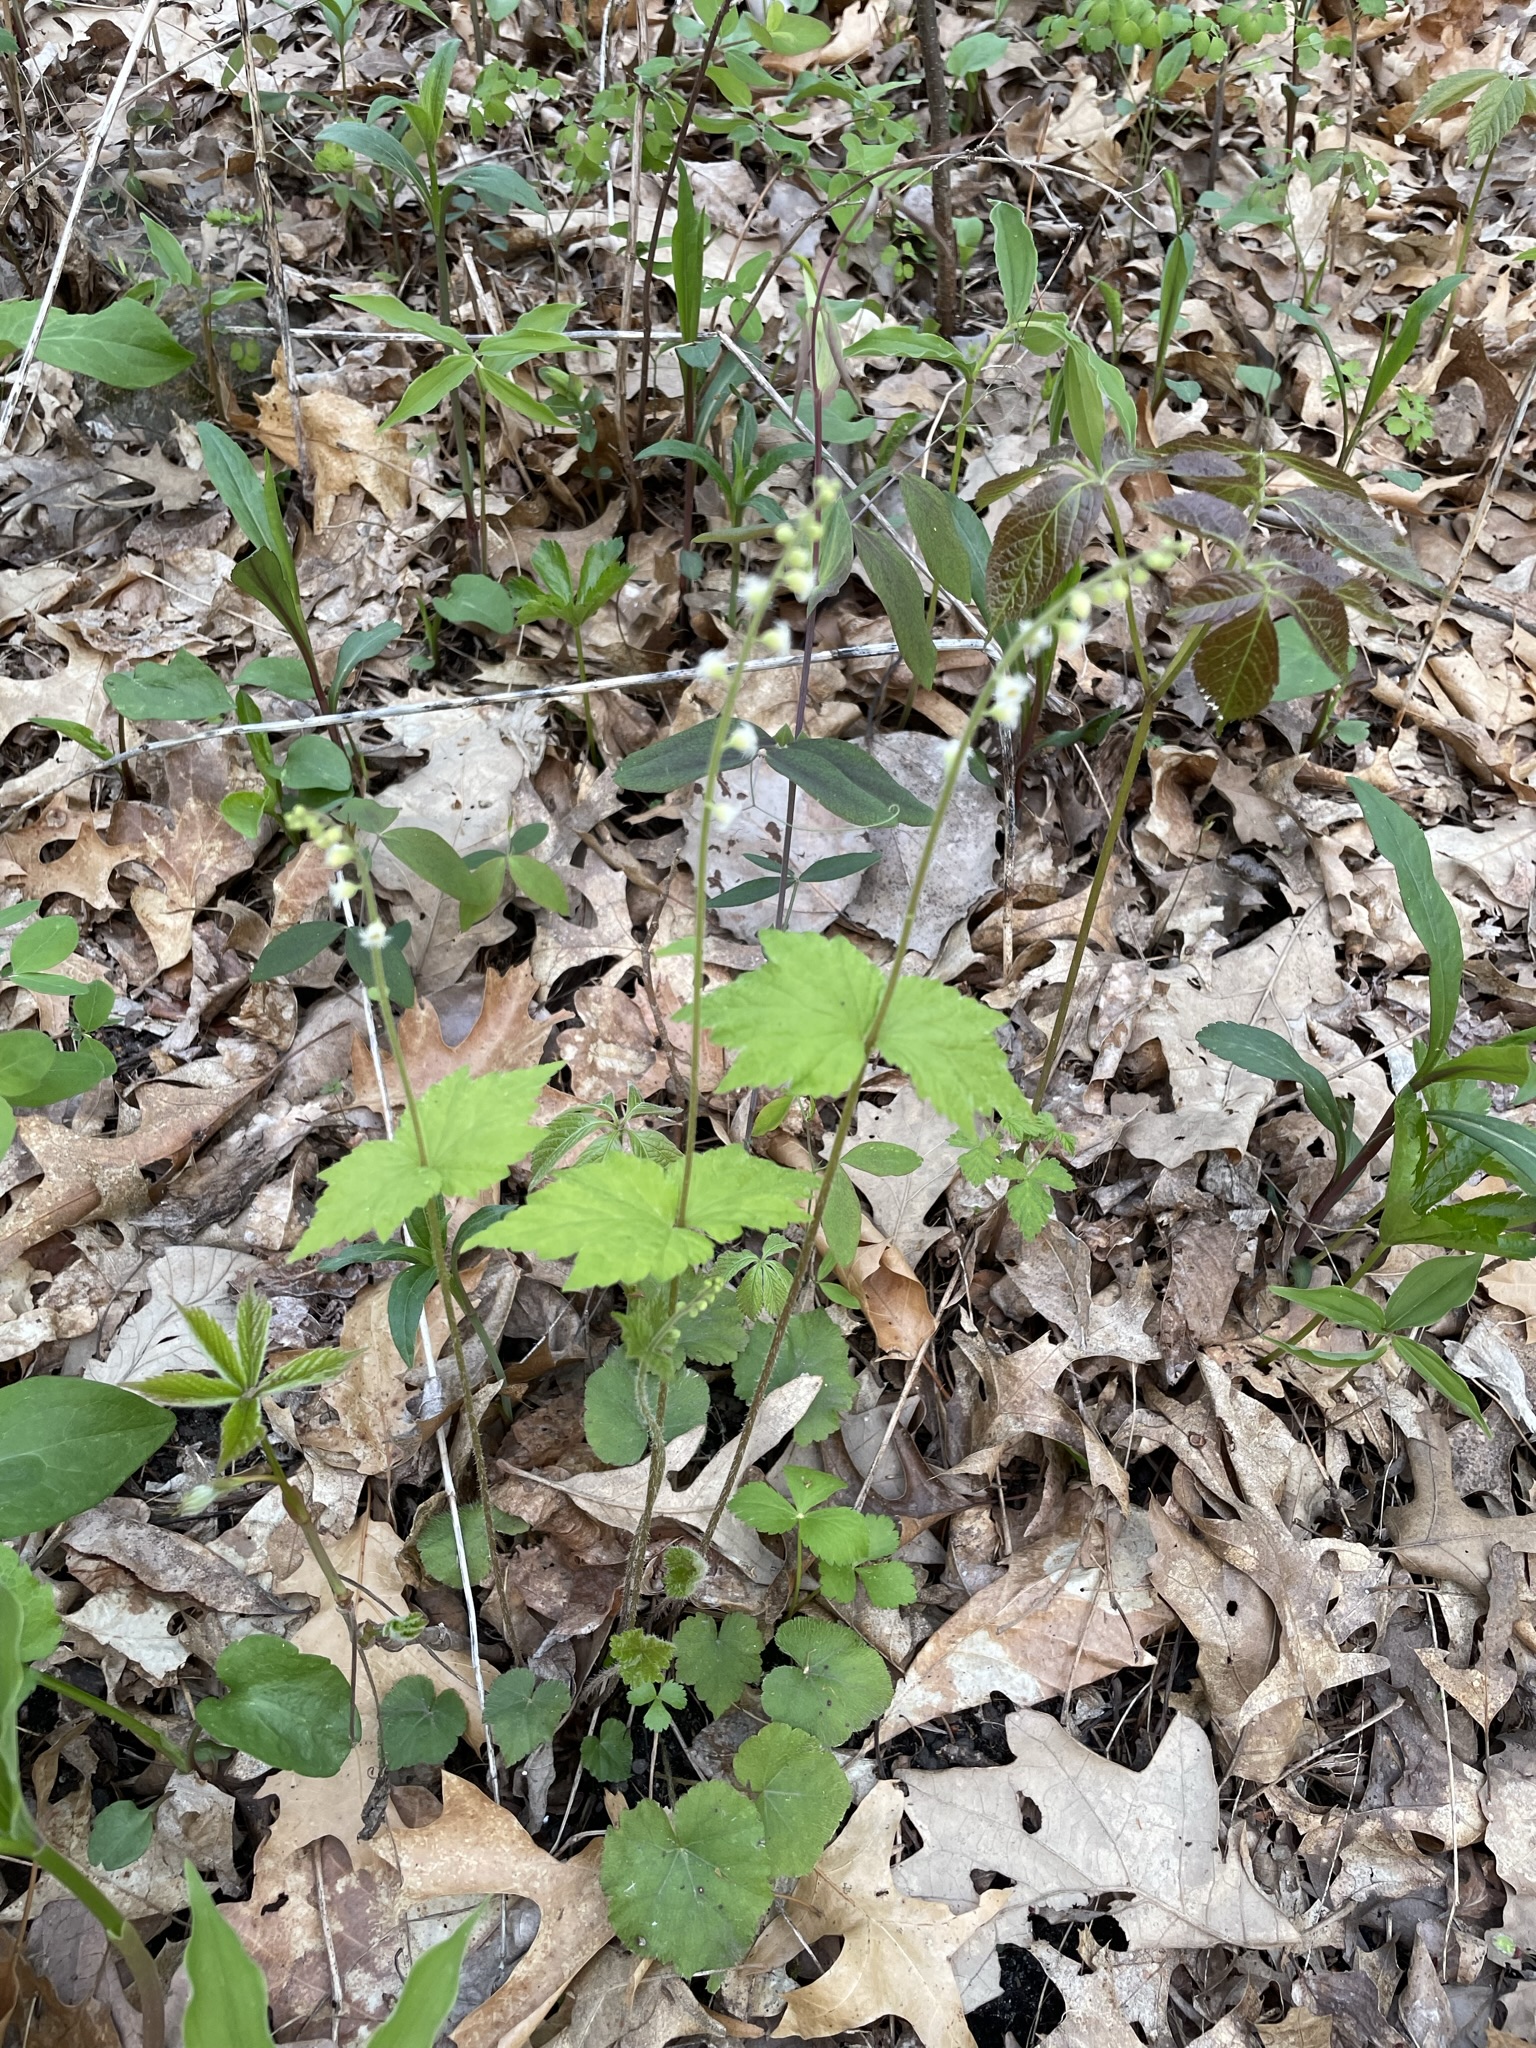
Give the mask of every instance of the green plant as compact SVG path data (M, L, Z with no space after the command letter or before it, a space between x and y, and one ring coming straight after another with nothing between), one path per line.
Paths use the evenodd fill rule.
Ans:
M1324 381L1324 394L1340 406L1342 422L1340 465L1347 465L1367 429L1389 403L1401 405L1406 394L1394 388L1418 344L1427 318L1451 297L1465 277L1459 272L1439 281L1415 297L1397 322L1387 319L1369 368L1340 356L1330 334L1328 321L1305 306L1283 301L1276 309L1317 335L1332 365L1331 374Z
M1478 68L1441 78L1424 93L1413 109L1413 122L1423 122L1471 102L1464 144L1469 165L1482 161L1478 179L1464 218L1455 264L1458 285L1465 270L1477 218L1498 147L1521 121L1536 116L1536 83L1516 73L1486 68ZM1441 331L1442 340L1451 315L1448 309Z
M309 0L315 11L321 17L337 48L339 88L344 106L348 96L347 60L348 47L361 21L361 0Z
M1307 1223L1330 1259L1340 1254L1322 1240L1320 1226L1390 1140L1393 1150L1384 1192L1335 1242L1341 1245L1373 1229L1375 1241L1342 1284L1274 1287L1271 1291L1311 1312L1305 1326L1278 1344L1314 1365L1353 1370L1390 1350L1467 1414L1482 1420L1474 1392L1441 1355L1413 1334L1469 1300L1486 1257L1525 1259L1536 1253L1536 1138L1520 1123L1490 1113L1489 1083L1515 1087L1517 1103L1536 1097L1531 1048L1536 1032L1522 1031L1454 1055L1449 1049L1459 1010L1463 955L1459 921L1435 874L1428 843L1417 823L1370 784L1352 777L1349 784L1381 853L1394 868L1407 918L1428 960L1429 1028L1415 1045L1413 1074L1364 1141L1354 1131L1353 1103L1339 1098L1327 1077L1277 1034L1250 1025L1217 1023L1198 1033L1205 1049L1257 1075L1294 1082L1333 1142L1334 1174L1308 1210ZM1427 1247L1446 1254L1415 1265L1382 1304L1365 1295L1362 1283L1396 1246ZM1354 1352L1303 1348L1303 1340L1323 1320L1380 1340ZM1485 1174L1514 1185L1502 1193L1462 1195L1466 1185Z
M114 1055L92 1034L109 1020L115 999L110 985L100 979L89 983L51 971L72 955L80 938L75 919L62 915L40 916L40 901L23 900L0 911L0 945L9 932L9 956L0 967L0 984L71 999L74 1046L61 1050L44 1031L22 1028L0 1031L0 1155L7 1151L16 1135L15 1109L41 1107L79 1095L116 1071Z
M708 446L689 438L662 438L640 451L638 461L669 456L701 469L719 491L725 507L725 528L702 538L727 542L730 548L731 578L728 608L732 617L737 613L742 541L775 527L780 520L779 506L763 490L770 477L787 464L800 461L811 455L811 445L797 440L759 447L759 418L750 404L738 405L733 429L718 458ZM749 526L748 513L753 513L767 525Z
M50 307L36 351L36 360L123 389L146 389L162 384L190 367L194 359L155 313L129 295L92 314L72 314ZM41 301L15 300L0 304L0 355L23 351L35 325Z
M898 1530L888 1517L865 1514L854 1508L824 1505L844 1486L838 1475L789 1465L783 1472L788 1498L763 1482L754 1482L737 1493L730 1504L732 1514L764 1534L793 1534L795 1548L790 1610L799 1606L805 1559L809 1554L819 1565L819 1590L829 1600L850 1605L861 1585L873 1606L893 1608L911 1604L918 1595L910 1566L888 1560L898 1541Z
M596 542L586 550L576 576L559 541L546 537L533 548L528 575L512 575L501 583L480 575L456 576L448 594L435 602L439 613L451 622L472 624L508 637L524 625L553 619L571 630L580 685L584 691L588 679L582 629L625 585L630 573L624 558L624 542L617 538ZM585 700L590 742L595 744L590 728L590 709Z
M207 387L222 417L229 416L228 390L217 356L214 314L264 296L265 287L259 280L239 279L221 284L216 277L200 272L187 255L181 241L150 215L141 214L140 221L161 276L134 287L130 295L142 299L156 313L174 287L190 297L198 318Z

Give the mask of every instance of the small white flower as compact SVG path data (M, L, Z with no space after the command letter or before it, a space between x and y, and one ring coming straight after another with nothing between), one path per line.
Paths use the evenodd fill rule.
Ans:
M945 742L941 756L945 772L949 772L960 758L963 751L962 742L958 737Z
M1072 616L1080 620L1086 620L1091 613L1092 603L1089 593L1078 587L1070 593L1068 600L1068 610Z
M728 799L717 797L710 806L711 822L723 828L727 828L734 823L739 813L740 806Z
M359 932L360 944L369 951L377 952L382 951L388 942L388 929L380 920L374 919Z
M802 602L808 600L815 587L815 578L811 569L797 567L786 571L783 579L787 588L793 596Z
M329 870L338 871L345 869L349 862L349 853L345 845L333 845L325 848L324 863Z
M772 585L769 579L756 575L751 575L742 579L739 590L740 604L749 609L757 609L766 604L771 594Z
M728 750L745 756L754 754L757 747L757 735L752 725L743 721L734 726L727 742Z
M1026 698L1028 688L1026 678L1018 673L1010 671L999 677L994 692L992 712L998 724L1010 730L1016 729Z
M179 1512L184 1515L196 1515L205 1511L216 1503L219 1497L219 1489L207 1484L199 1484L188 1488L181 1497L179 1504Z
M785 657L790 652L791 640L788 626L781 622L777 622L762 633L760 643L764 654L771 657Z
M714 684L722 684L728 681L731 673L731 665L725 654L719 650L709 650L702 658L698 666L698 676L701 681Z
M336 907L340 908L355 898L359 893L359 884L340 875L331 880L329 891L331 901Z

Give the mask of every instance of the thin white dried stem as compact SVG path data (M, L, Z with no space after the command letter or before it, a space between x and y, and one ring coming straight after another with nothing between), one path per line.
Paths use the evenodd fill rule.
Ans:
M74 236L104 143L116 118L133 69L152 28L162 0L143 0L143 11L130 39L121 65L89 143L30 334L12 376L10 387L0 411L0 446L4 446L26 389L27 380L62 278Z
M258 191L269 272L266 299L269 316L279 338L283 357L284 377L299 475L307 479L309 468L294 358L283 261L269 158L265 117L261 104L247 0L236 0L254 155L254 170Z
M0 823L6 829L27 810L47 803L80 782L137 760L220 739L258 734L285 735L360 724L389 718L425 716L476 708L547 702L621 690L657 687L697 680L704 671L696 665L648 673L590 680L585 685L569 682L501 692L388 702L369 707L290 718L212 726L199 731L142 743L97 761L37 795ZM893 640L812 651L808 659L815 663L891 656L901 652ZM744 664L747 671L782 668L805 658L794 653L756 658ZM982 638L938 638L933 644L938 651L974 651L989 644Z

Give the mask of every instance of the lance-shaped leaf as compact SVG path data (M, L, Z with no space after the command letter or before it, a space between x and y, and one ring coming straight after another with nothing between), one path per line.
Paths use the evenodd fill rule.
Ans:
M1287 494L1265 516L1283 519L1312 535L1330 542L1345 554L1414 589L1438 593L1440 585L1419 566L1415 557L1371 504L1342 495L1336 489L1309 486Z
M1355 776L1347 784L1358 802L1376 845L1395 870L1405 912L1429 960L1430 1026L1423 1064L1426 1069L1437 1063L1449 1043L1459 1005L1464 956L1460 926L1456 913L1435 875L1428 841L1418 823L1374 786Z
M1329 1130L1334 1140L1336 1164L1346 1165L1355 1148L1353 1135L1354 1105L1352 1099L1339 1100L1323 1072L1297 1052L1288 1040L1263 1027L1224 1022L1203 1027L1197 1034L1197 1043L1217 1057L1263 1078L1292 1080L1300 1085L1309 1111Z
M870 754L844 740L800 736L782 746L774 745L764 750L767 764L815 798L825 809L852 823L868 827L896 824L925 827L932 822L933 810L893 778Z
M718 720L709 718L627 756L617 769L613 780L620 789L645 793L665 793L700 780L708 770ZM734 721L722 757L722 767L733 768L747 764L770 739L764 729L743 721Z
M927 620L925 598L917 572L903 549L886 535L871 528L858 527L854 534L860 569L887 613L902 658L923 688L933 687L938 659Z

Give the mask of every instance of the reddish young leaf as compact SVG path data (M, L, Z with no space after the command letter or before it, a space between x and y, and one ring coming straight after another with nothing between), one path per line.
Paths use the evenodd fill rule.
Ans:
M1103 500L1099 485L1070 472L1047 477L1001 521L987 566L987 601L994 620L999 624L1021 620L1039 609L1058 587L1080 555L1099 518Z
M1348 673L1351 663L1348 617L1344 605L1337 596L1309 577L1283 578L1277 587L1314 649L1335 675L1342 677Z
M1224 723L1254 715L1268 704L1279 682L1279 649L1277 635L1266 604L1212 626L1198 646L1193 661L1196 680Z

